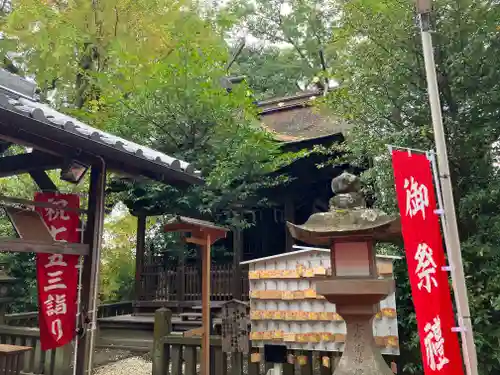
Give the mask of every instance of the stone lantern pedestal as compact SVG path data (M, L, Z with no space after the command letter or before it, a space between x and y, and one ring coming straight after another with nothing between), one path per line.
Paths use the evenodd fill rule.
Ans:
M374 375L393 375L376 345L373 335L373 318L378 310L378 303L388 295L394 291L394 280L372 280L346 279L344 280L327 280L317 283L317 293L323 295L330 302L336 304L336 312L342 316L346 324L347 335L344 352L333 375L349 375L353 374Z
M331 250L331 259L332 277L316 283L317 293L336 305L336 312L345 319L347 332L344 352L333 375L393 375L376 345L373 334L373 319L379 308L379 302L395 291L394 279L380 279L377 274L374 245L378 241L389 241L400 236L400 224L398 218L389 216L381 211L366 208L364 197L360 191L360 183L357 177L344 173L332 181L332 190L336 195L330 200L330 208L329 212L313 214L304 225L287 224L293 238L312 245L329 246Z

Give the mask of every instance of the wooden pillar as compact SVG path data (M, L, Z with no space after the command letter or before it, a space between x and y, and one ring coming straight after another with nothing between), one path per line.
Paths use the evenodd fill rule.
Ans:
M103 160L102 163L97 165L92 165L90 176L90 181L87 224L85 233L84 242L89 245L89 255L85 258L83 266L81 300L81 311L85 320L84 331L84 335L79 337L77 342L78 346L77 350L76 375L91 375L93 362L93 354L96 330L95 323L97 313L97 302L100 261L100 250L103 232L104 210L104 203L106 176L106 168Z
M192 243L201 247L202 255L202 270L201 274L202 284L202 337L201 364L200 369L201 375L209 375L210 369L210 331L211 325L210 312L211 254L211 246L213 242L226 237L227 229L219 227L212 223L194 219L180 217L176 217L166 224L164 228L165 232L180 232L191 233L191 237L184 237L186 243Z
M168 357L165 352L168 348L164 341L164 337L172 332L172 312L165 308L161 308L155 311L152 356L152 375L163 375L168 372L169 362Z
M285 201L284 208L284 216L285 222L289 222L294 223L295 221L295 207L293 199L289 198ZM285 230L286 235L285 244L285 252L290 252L293 248L294 240L292 236L288 230Z
M202 338L202 347L201 354L202 358L200 371L201 375L209 375L210 365L210 341L211 321L210 317L211 313L210 309L211 279L211 243L210 234L207 234L206 238L206 242L204 246L201 246L202 256L202 325L203 329Z
M242 271L240 263L242 261L243 245L243 239L242 230L239 228L235 228L233 231L233 276L232 295L234 299L242 300Z
M142 213L138 215L137 227L136 248L135 280L135 302L140 301L143 293L142 286L142 277L144 262L145 245L146 225L146 215ZM134 307L134 314L138 314L138 309Z
M181 314L183 311L185 299L185 288L186 282L185 273L186 269L185 260L185 252L183 251L179 256L176 275L177 291L178 310Z

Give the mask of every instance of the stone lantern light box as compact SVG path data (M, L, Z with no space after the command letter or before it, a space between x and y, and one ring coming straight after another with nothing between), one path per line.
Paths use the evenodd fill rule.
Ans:
M335 244L332 252L333 268L334 275L338 277L349 277L354 276L361 277L365 276L368 277L372 275L374 271L374 263L372 249L369 243L365 242L340 242Z

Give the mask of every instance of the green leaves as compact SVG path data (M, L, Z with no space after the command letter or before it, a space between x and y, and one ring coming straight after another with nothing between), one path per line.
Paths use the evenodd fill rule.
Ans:
M273 47L284 49L284 53L277 53L270 47L266 52L270 65L274 62L282 63L282 75L286 70L293 74L281 80L281 84L289 87L289 79L300 80L305 80L307 84L312 84L314 76L318 76L329 69L335 58L335 50L328 48L327 45L331 38L339 15L339 11L337 3L321 0L299 0L291 2L285 2L277 0L258 0L249 5L247 1L234 0L229 2L225 11L236 16L239 20L235 25L233 32L240 31L266 42ZM255 51L250 50L250 57L258 64L262 57L256 56ZM262 72L255 71L250 75L262 76ZM278 78L270 73L269 78L276 82ZM272 69L269 64L265 64L263 69ZM277 57L277 61L273 61L273 55ZM276 74L280 74L279 69L275 69ZM325 80L321 80L321 84L325 85ZM256 90L260 87L251 86Z
M136 85L133 91L125 98L118 99L109 109L106 125L111 131L151 146L168 154L190 162L203 172L206 182L205 187L195 187L184 193L167 186L137 184L125 193L124 199L131 209L153 212L181 213L189 216L227 214L233 205L248 201L258 189L276 182L264 176L290 161L290 155L282 153L277 143L256 124L255 109L247 95L247 89L244 84L236 85L229 94L221 87L220 80L226 73L224 68L227 58L227 50L221 45L214 44L202 45L187 36L179 35L178 48L163 61L156 63L149 78Z
M116 206L112 215L107 218L104 227L105 232L102 253L101 276L100 284L101 300L108 302L133 299L134 295L135 255L135 247L137 223L137 219L129 214L127 209L122 205Z
M497 154L491 145L499 139L498 111L492 113L491 108L500 102L499 87L500 72L492 72L491 67L499 65L500 56L487 46L498 45L498 35L492 32L495 27L494 17L500 17L499 9L483 2L435 0L436 15L435 52L455 197L457 203L463 256L475 332L479 353L481 375L500 371L498 336L490 327L497 325L500 317L496 312L499 280L497 266L500 254L500 228L498 224L499 185L498 172L492 162ZM363 177L371 191L377 197L376 204L388 211L396 212L392 173L386 145L390 144L427 150L433 148L433 132L431 126L419 31L414 22L414 15L411 2L356 0L345 3L333 43L342 58L337 59L334 77L342 82L341 89L333 92L325 104L342 117L348 118L355 127L349 135L347 144L352 163L361 163L368 158L373 161ZM405 373L420 373L420 356L412 306L408 298L410 293L405 266L403 261L396 266L398 292L398 316L400 324L401 361Z

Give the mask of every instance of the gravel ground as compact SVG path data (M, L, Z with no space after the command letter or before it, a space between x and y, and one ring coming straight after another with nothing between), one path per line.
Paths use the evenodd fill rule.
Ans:
M100 349L95 351L94 356L93 362L95 367L99 367L104 366L110 363L125 359L127 358L136 356L138 354L134 354L129 351L112 349L105 348L107 349Z
M132 357L116 361L118 362L111 363L96 369L93 375L125 375L129 374L138 375L151 375L152 371L152 363L148 361L141 357Z

